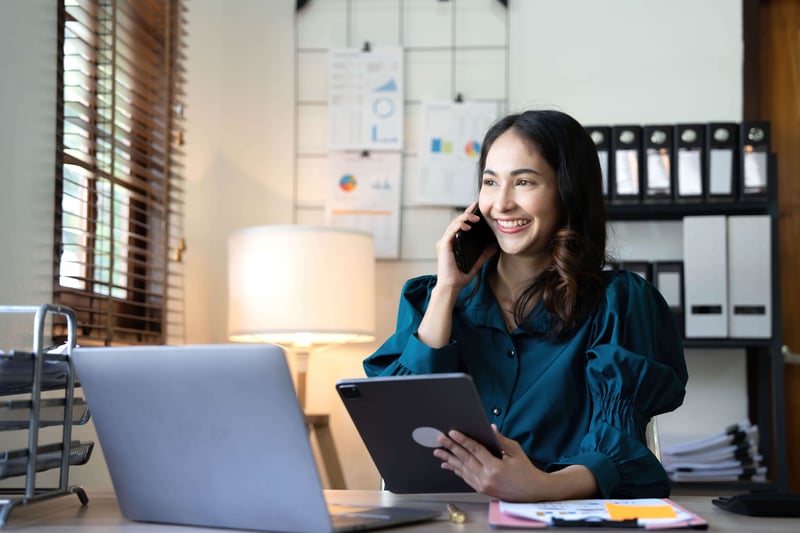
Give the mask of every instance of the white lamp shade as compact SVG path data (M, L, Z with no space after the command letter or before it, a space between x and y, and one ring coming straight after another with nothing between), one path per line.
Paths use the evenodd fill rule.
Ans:
M299 346L352 342L366 342L374 339L375 323L375 263L373 237L366 232L330 227L290 225L273 225L240 229L231 233L228 240L229 278L228 332L230 340L240 342L269 342Z

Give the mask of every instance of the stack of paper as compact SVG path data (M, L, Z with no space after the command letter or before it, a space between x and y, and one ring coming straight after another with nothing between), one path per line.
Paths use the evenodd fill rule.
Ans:
M746 480L751 481L765 481L767 468L762 464L763 458L758 451L759 440L758 427L746 420L728 427L723 431L708 437L672 446L662 447L661 460L671 480L675 482L722 482Z
M612 527L623 528L636 527L650 529L672 529L681 528L706 529L708 524L704 519L678 505L669 499L645 498L643 499L613 500L594 499L543 502L537 503L513 503L502 501L491 501L489 512L489 525L498 528L519 528L528 529L552 527Z

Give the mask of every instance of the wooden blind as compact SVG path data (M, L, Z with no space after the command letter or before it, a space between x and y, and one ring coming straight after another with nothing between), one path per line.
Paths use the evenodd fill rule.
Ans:
M64 0L60 4L60 37L55 242L54 301L76 310L79 344L159 344L183 341L183 273L181 255L185 247L182 240L184 180L183 176L184 52L185 7L182 0Z

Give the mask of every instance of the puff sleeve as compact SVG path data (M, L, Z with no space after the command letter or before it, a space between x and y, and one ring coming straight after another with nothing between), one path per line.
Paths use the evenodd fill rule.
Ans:
M458 345L453 341L441 348L434 349L426 345L417 338L416 333L422 318L436 280L436 276L423 276L408 280L403 287L397 315L397 322L394 334L385 341L377 351L364 360L363 366L367 376L440 373L458 371Z
M602 497L663 497L670 493L669 481L663 468L657 459L647 448L645 442L645 427L653 416L674 410L683 402L688 375L685 362L681 336L669 307L655 288L639 276L623 271L615 274L607 289L605 301L594 316L591 337L586 353L585 369L587 391L591 398L592 409L588 431L580 443L577 453L548 466L548 470L554 470L569 464L584 464L594 473Z

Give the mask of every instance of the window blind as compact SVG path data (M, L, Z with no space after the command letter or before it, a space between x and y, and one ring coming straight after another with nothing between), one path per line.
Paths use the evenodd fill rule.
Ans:
M78 318L78 342L82 344L159 344L184 341L183 282L183 167L185 8L183 0L64 0L59 7L59 60L54 287L54 301L74 309Z

